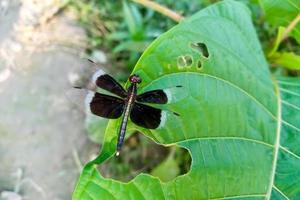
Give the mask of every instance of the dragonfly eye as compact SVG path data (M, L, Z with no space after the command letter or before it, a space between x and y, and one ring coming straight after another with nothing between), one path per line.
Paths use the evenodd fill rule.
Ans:
M132 83L141 83L142 80L141 79L138 75L134 74L129 77L129 81Z

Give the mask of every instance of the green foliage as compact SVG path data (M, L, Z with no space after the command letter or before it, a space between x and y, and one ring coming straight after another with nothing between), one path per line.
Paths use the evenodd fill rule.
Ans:
M280 65L284 67L289 69L294 70L300 69L300 56L299 56L292 52L279 52L278 49L282 40L283 37L286 30L287 29L283 27L279 27L278 29L278 33L272 49L270 51L268 55L270 61L275 64Z
M283 53L276 52L270 57L270 61L275 64L282 66L291 70L300 70L300 55L296 55L295 53L291 52L281 52Z
M111 59L112 65L117 65L126 68L129 73L144 50L155 38L176 24L175 22L156 12L126 0L120 1L116 3L111 3L110 1L94 0L70 0L70 7L77 11L81 23L86 29L89 36L90 42L88 50L91 53L99 48L112 52ZM253 14L252 17L262 45L264 49L268 52L273 38L275 38L276 30L279 26L287 26L299 13L299 2L294 0L289 1L283 0L238 0L250 8ZM272 65L279 66L294 70L296 69L294 61L290 62L290 58L297 61L300 53L300 46L291 40L287 40L281 45L275 57L268 57L269 61ZM189 16L202 8L218 1L216 0L184 0L175 2L171 0L157 0L157 2L185 16ZM298 40L299 23L290 35Z
M277 27L282 26L287 27L293 19L294 19L299 15L300 11L300 1L296 0L260 0L261 3L265 11L266 15L266 20L272 25ZM298 44L300 44L300 24L298 24L290 34L292 36L297 40Z
M168 88L173 97L170 103L161 107L165 110L166 122L162 127L154 130L143 129L130 123L128 127L129 131L138 130L159 143L166 145L175 145L188 149L192 158L191 170L186 174L167 182L163 182L157 178L146 174L140 174L128 183L124 183L104 178L97 169L97 164L102 164L115 154L116 134L121 120L110 120L105 135L103 147L99 156L85 166L73 195L73 200L94 199L213 199L217 198L280 199L300 199L300 178L299 174L300 162L300 124L299 105L300 79L279 78L280 94L277 81L272 81L268 67L251 21L249 10L242 4L229 0L211 6L192 16L159 37L143 54L133 71L141 76L143 81L139 88L139 92L160 88ZM204 44L207 48L209 56L205 54L203 48L199 48L200 44ZM181 116L176 116L168 111L178 112ZM180 83L183 88L173 88Z
M175 178L179 175L180 171L179 165L178 161L176 161L174 156L175 154L175 148L173 148L171 152L165 161L164 160L161 164L151 171L151 175L155 177L158 177L161 181L166 182L171 180Z
M89 43L88 52L92 53L96 49L100 48L109 50L114 52L112 61L116 63L119 59L121 65L125 65L128 71L131 71L141 54L150 43L157 37L176 24L175 22L150 9L143 7L126 0L120 1L113 3L109 1L97 0L70 0L69 7L77 12L80 22L87 31L89 38ZM176 2L169 0L162 0L157 2L159 2L165 5L171 9L177 10L185 15L190 15L205 5L208 5L210 1L206 0L205 3L201 3L201 0L185 0Z
M108 1L96 0L70 0L68 8L72 9L77 13L79 17L79 21L86 30L89 37L89 45L88 50L92 51L93 49L97 48L101 45L102 46L107 46L107 47L112 45L111 41L103 39L106 35L117 30L119 26L119 23L122 19L122 12L119 11L123 7L119 4L112 3Z
M149 30L144 26L145 22L140 11L138 9L136 5L128 2L124 0L123 3L123 10L124 20L126 27L127 31L121 30L117 32L110 34L109 38L115 41L123 41L117 45L113 51L115 53L123 51L127 51L131 52L129 55L129 59L128 66L134 66L135 61L136 62L140 55L146 48L154 38L156 36L150 34Z
M292 1L280 0L261 0L261 3L265 11L266 15L266 19L272 26L278 27L278 31L276 39L271 50L268 54L269 61L273 64L281 66L291 70L300 70L300 56L291 51L295 51L294 48L285 49L279 50L280 44L283 41L285 36L286 28L300 13L300 2L291 0ZM300 43L300 24L297 24L289 34L296 39L299 45Z

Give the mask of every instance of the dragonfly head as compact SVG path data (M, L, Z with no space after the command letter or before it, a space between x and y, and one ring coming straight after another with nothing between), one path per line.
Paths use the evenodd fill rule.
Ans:
M134 74L129 77L129 81L132 83L139 83L137 84L141 83L142 80L141 79L138 75Z

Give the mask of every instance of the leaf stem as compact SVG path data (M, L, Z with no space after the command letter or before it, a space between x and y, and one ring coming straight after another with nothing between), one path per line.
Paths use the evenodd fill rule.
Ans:
M153 1L147 0L132 0L132 1L142 5L146 7L150 8L168 17L177 22L179 22L185 18L183 16L179 14L174 11L170 10L170 9L159 4Z
M288 36L288 35L295 27L300 21L300 14L298 14L292 22L291 20L291 22L288 26L283 34L281 41L285 40Z

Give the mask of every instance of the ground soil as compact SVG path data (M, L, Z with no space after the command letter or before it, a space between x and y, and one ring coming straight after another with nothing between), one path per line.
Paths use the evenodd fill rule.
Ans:
M6 191L11 191L19 194L22 199L39 200L66 200L71 199L71 194L80 171L80 162L88 161L90 153L96 153L98 146L88 140L84 127L84 113L79 110L66 98L65 93L71 87L68 78L74 69L82 67L82 60L80 56L85 49L79 47L85 39L85 33L76 23L73 19L61 13L46 20L46 24L23 25L20 18L23 4L16 2L8 7L0 8L1 13L0 22L0 162L0 197ZM1 6L6 5L0 0ZM64 40L69 37L69 41Z

